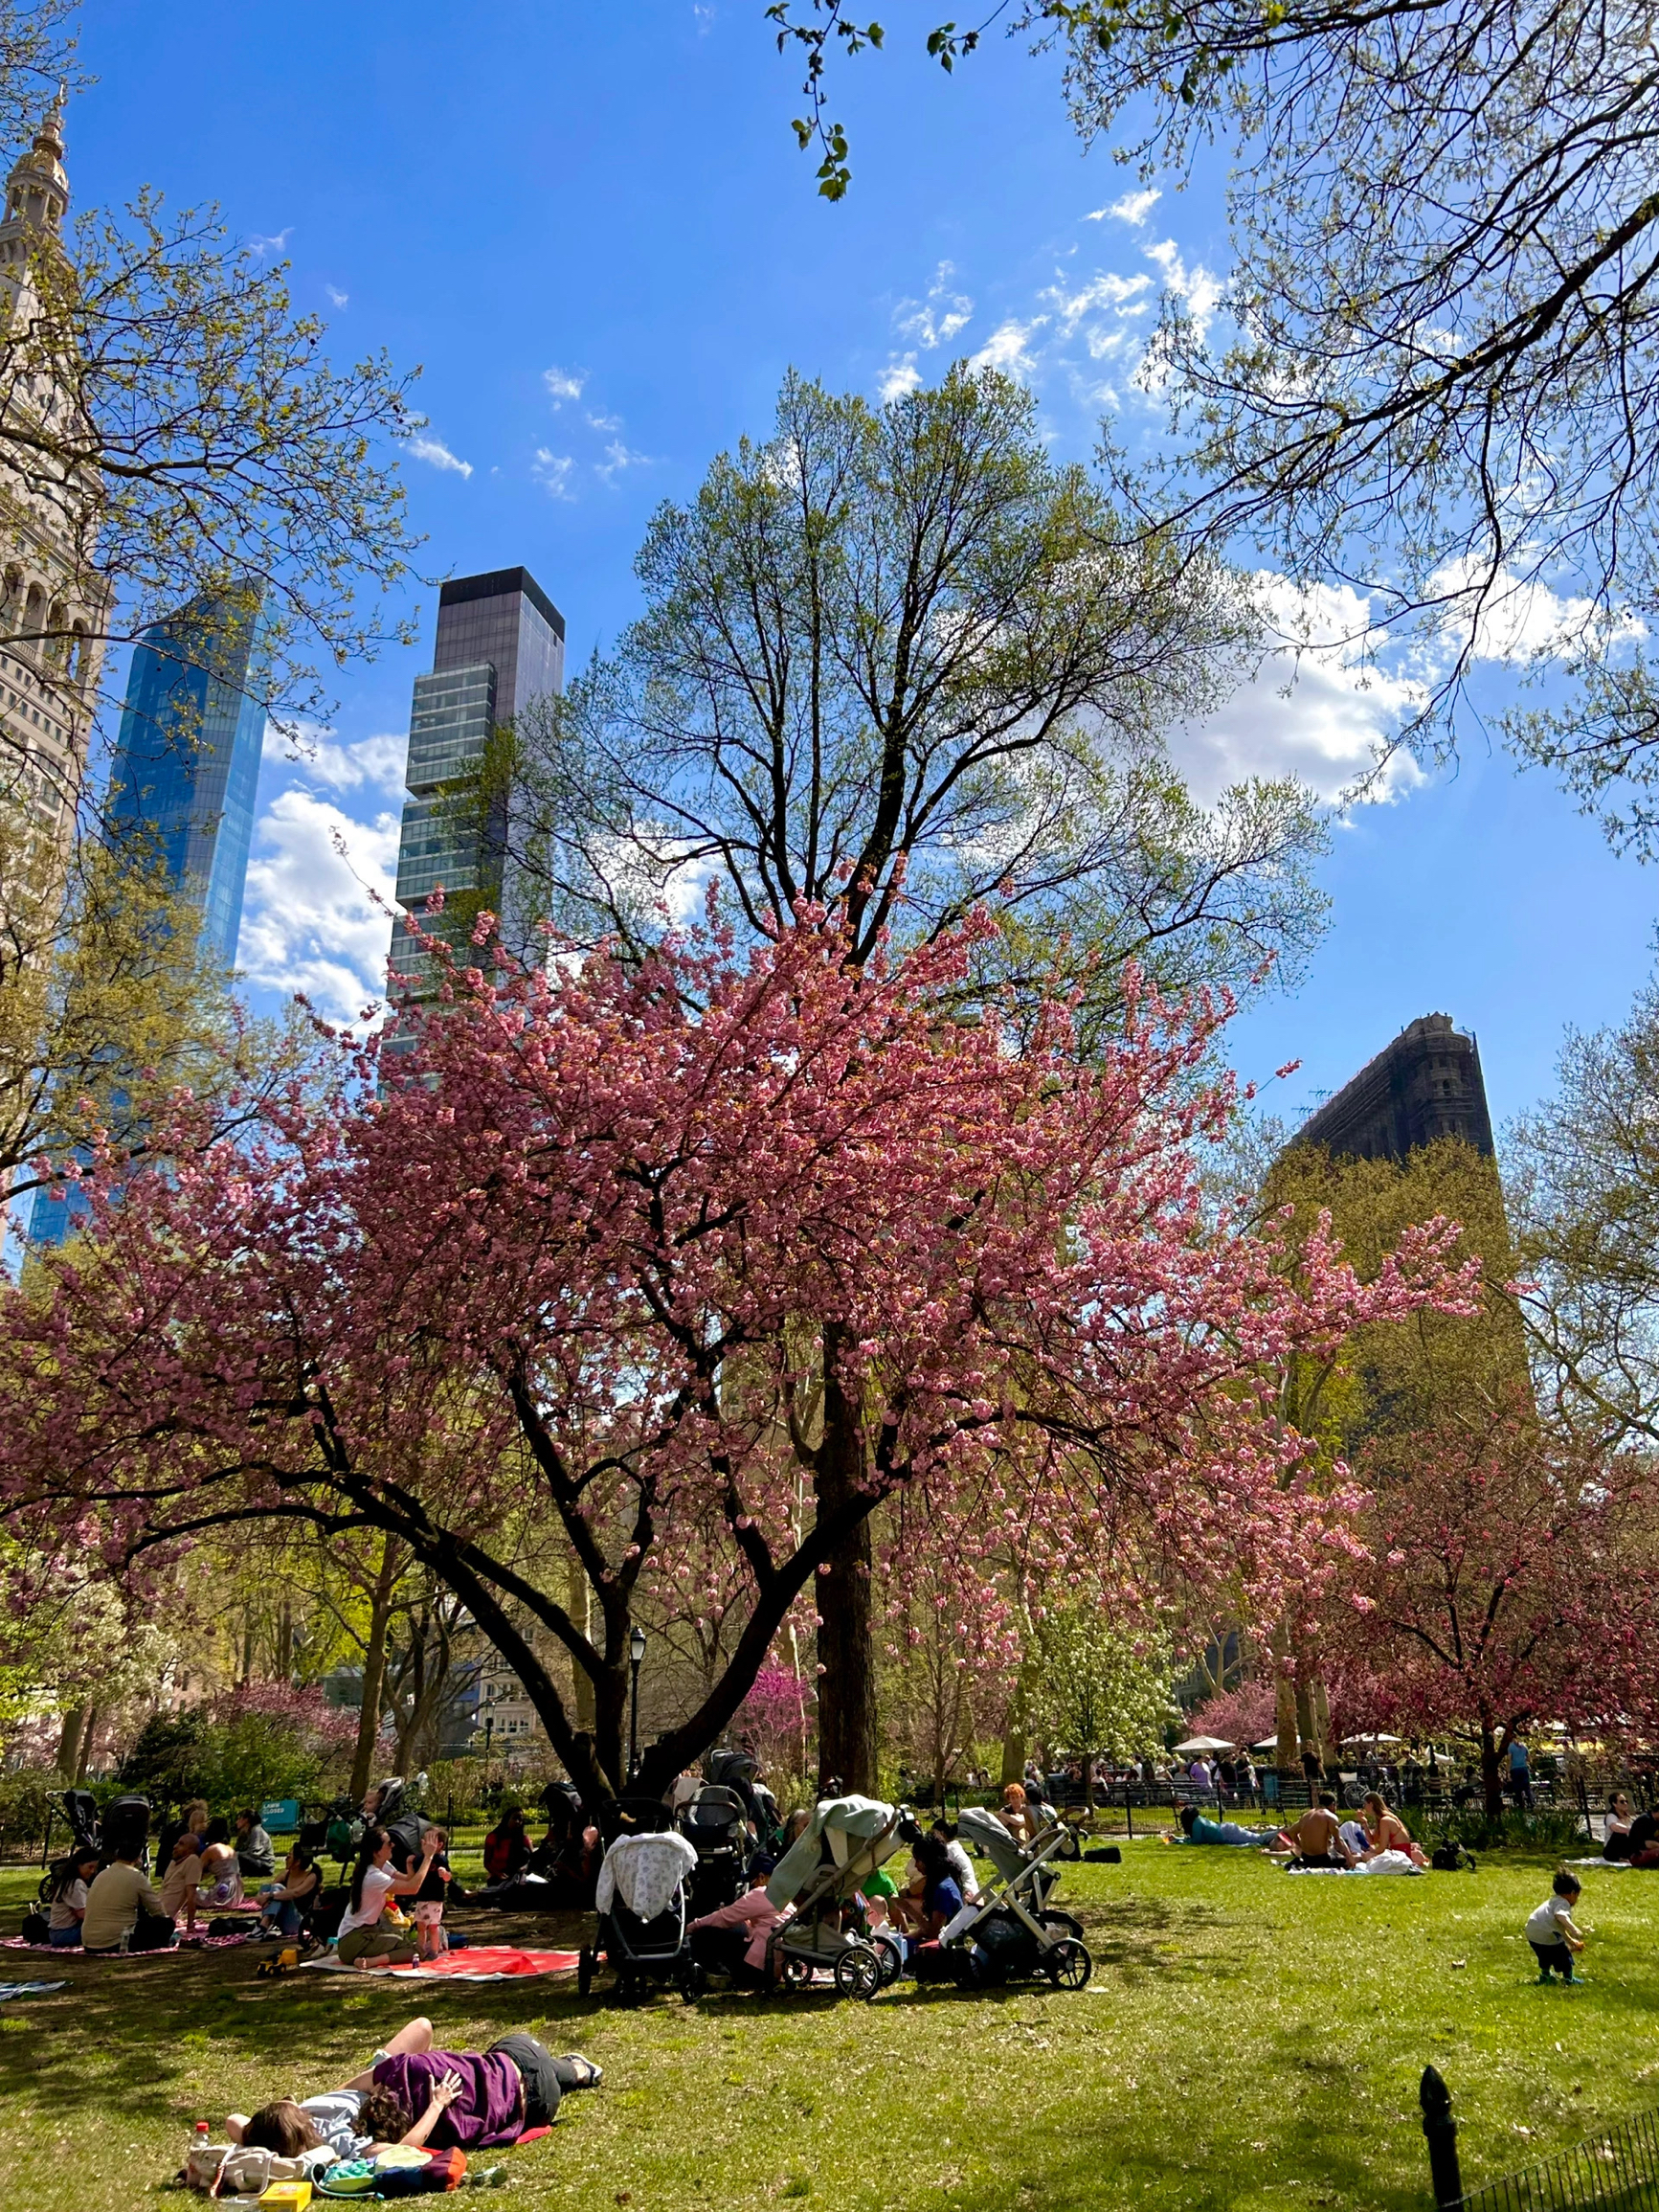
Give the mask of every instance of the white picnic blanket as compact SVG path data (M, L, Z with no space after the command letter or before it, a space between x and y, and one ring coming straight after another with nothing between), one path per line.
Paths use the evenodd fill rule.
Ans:
M608 1911L617 1896L639 1919L650 1920L666 1910L681 1882L697 1864L696 1849L685 1837L671 1833L650 1833L620 1837L608 1848L596 1885L595 1907L600 1913Z

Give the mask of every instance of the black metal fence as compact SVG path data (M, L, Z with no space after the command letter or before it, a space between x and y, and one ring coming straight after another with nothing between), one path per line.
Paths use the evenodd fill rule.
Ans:
M1424 2070L1420 2093L1438 2212L1659 2212L1659 2109L1637 2113L1600 2137L1571 2147L1516 2173L1463 2192L1449 2094L1436 2068Z

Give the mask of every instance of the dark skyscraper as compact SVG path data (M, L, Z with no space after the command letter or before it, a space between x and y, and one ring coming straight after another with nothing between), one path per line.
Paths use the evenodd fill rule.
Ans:
M1416 1020L1303 1123L1293 1141L1320 1145L1337 1157L1403 1161L1409 1153L1443 1137L1459 1137L1486 1158L1493 1155L1493 1140L1476 1040L1456 1030L1447 1014L1436 1013Z
M565 626L561 614L527 570L520 567L452 580L442 585L432 672L415 680L405 782L412 796L404 808L396 885L397 902L419 919L422 902L436 889L490 907L511 923L530 917L518 915L508 854L511 794L504 794L481 813L457 811L455 792L482 761L491 732L533 701L562 690ZM401 918L393 931L392 959L398 973L417 982L423 963Z

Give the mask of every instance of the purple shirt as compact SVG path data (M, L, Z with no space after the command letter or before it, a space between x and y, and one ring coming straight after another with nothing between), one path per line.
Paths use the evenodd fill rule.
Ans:
M426 2141L431 2149L457 2147L468 2151L514 2143L523 2130L522 2084L517 2068L505 2055L432 2050L424 2053L395 2055L381 2061L372 2068L375 2082L391 2090L407 2109L413 2121L419 2120L443 2074L453 2071L461 2077L463 2087L460 2095L437 2119Z

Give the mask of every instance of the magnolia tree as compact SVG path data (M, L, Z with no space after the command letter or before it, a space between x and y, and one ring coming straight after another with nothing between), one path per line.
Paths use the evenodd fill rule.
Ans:
M1500 1812L1509 1744L1528 1726L1556 1720L1587 1734L1649 1737L1659 1723L1659 1481L1647 1456L1615 1456L1553 1435L1518 1402L1475 1426L1455 1425L1425 1433L1371 1469L1378 1485L1367 1519L1370 1550L1347 1607L1337 1609L1331 1634L1334 1698L1355 1722L1417 1737L1451 1733L1478 1745L1487 1809Z
M1269 1602L1287 1574L1317 1588L1343 1553L1356 1495L1327 1481L1278 1407L1284 1364L1371 1322L1468 1293L1447 1265L1448 1225L1415 1230L1367 1285L1317 1230L1291 1282L1272 1240L1213 1218L1192 1155L1227 1121L1235 1091L1206 1074L1222 1014L1204 1002L1174 1013L1130 984L1122 1041L1082 1065L1054 1005L1014 1045L998 1019L951 1017L985 920L920 952L854 968L836 919L803 909L796 925L739 959L716 929L627 967L601 957L529 973L453 969L440 1002L407 1016L394 1051L325 1034L336 1075L258 1102L256 1133L226 1142L181 1099L155 1145L176 1167L120 1184L120 1161L94 1160L91 1231L0 1299L0 1499L27 1542L92 1546L113 1571L154 1572L209 1531L277 1521L395 1537L458 1596L516 1674L574 1780L597 1794L622 1786L631 1622L692 1592L712 1559L747 1594L715 1680L646 1754L636 1787L653 1794L732 1722L798 1597L834 1622L826 1563L883 1501L906 1498L918 1540L1040 1582L1060 1574L1107 1590L1169 1555L1198 1586L1240 1574ZM593 1728L580 1728L550 1643L593 1687ZM585 1604L547 1566L549 1524L577 1565Z

